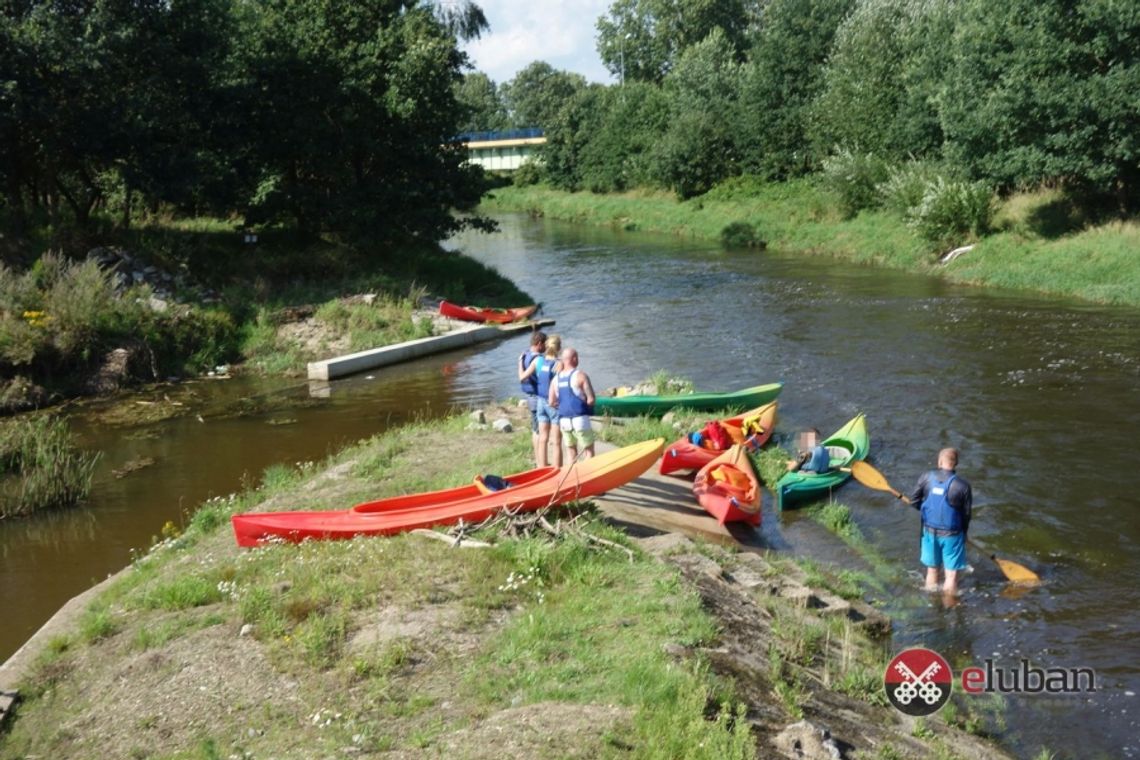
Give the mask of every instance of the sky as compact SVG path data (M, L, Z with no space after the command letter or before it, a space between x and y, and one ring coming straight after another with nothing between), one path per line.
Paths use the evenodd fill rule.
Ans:
M580 73L590 82L611 83L615 80L602 65L596 50L595 25L598 17L605 14L613 0L476 0L490 23L490 30L479 39L468 42L465 48L474 66L500 84L513 78L517 72L533 61L543 60L555 68Z

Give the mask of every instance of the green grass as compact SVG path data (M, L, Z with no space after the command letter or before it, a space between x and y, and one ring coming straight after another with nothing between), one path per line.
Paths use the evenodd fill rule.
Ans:
M72 506L86 498L90 490L93 471L99 456L78 450L65 420L47 415L38 415L0 421L0 518L28 514L48 508Z
M1000 203L995 220L997 231L981 239L975 249L946 266L936 264L937 251L916 236L899 213L873 209L844 220L836 197L811 179L768 184L743 178L729 181L704 196L679 202L671 194L641 191L608 195L562 192L543 186L499 188L483 201L485 211L520 211L588 224L623 228L632 223L637 229L713 241L733 224L748 224L770 248L793 253L826 255L857 262L932 274L953 281L1044 292L1106 303L1140 305L1140 258L1134 255L1140 240L1140 225L1134 222L1100 222L1082 217L1052 191L1014 195Z

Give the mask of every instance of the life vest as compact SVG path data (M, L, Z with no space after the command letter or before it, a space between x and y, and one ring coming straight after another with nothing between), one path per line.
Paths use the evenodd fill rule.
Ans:
M705 427L702 431L702 446L713 450L722 451L728 449L732 443L727 432L718 421L714 420L707 423Z
M821 445L817 445L812 450L809 458L800 469L803 471L809 471L819 474L827 472L829 468L830 457L827 449Z
M547 399L551 383L555 375L554 369L558 361L550 359L544 355L540 355L537 360L538 364L534 375L537 379L537 392L540 398Z
M528 395L537 395L538 391L538 379L535 373L520 382L520 388L523 394ZM524 371L530 367L530 365L540 354L533 353L529 349L521 355L522 367Z
M593 407L587 404L584 397L577 395L572 386L572 378L579 371L575 369L558 373L556 380L558 390L559 412L560 417L575 417L588 416L593 413Z
M927 527L940 530L951 531L961 531L963 527L962 515L950 505L947 498L950 486L957 476L953 474L945 481L938 480L937 471L933 471L929 474L927 494L922 503L921 508L922 522Z

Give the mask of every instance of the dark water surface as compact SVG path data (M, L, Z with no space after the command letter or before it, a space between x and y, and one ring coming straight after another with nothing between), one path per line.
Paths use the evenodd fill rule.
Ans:
M1013 667L1022 656L1042 667L1092 667L1099 677L1097 694L1062 698L1011 696L1005 699L1003 742L1020 756L1033 756L1041 746L1074 757L1140 757L1140 498L1136 484L1140 452L1133 433L1140 421L1140 312L949 285L932 278L770 253L726 253L704 244L505 216L501 234L465 236L451 243L497 268L540 300L599 388L639 380L661 368L692 378L700 389L723 390L783 379L780 431L811 424L829 433L861 410L868 414L873 463L905 491L945 444L962 448L961 474L973 483L977 513L970 533L993 552L1031 567L1045 578L1045 586L1015 597L983 554L970 552L976 571L965 579L962 603L951 610L918 590L917 516L888 497L848 483L839 494L876 549L901 570L887 593L886 609L897 620L893 649L922 643L964 666L992 658L998 667ZM304 384L258 380L202 381L191 386L195 414L146 426L110 427L85 412L72 418L85 443L104 451L90 507L33 520L0 522L0 660L8 655L67 598L122 566L162 528L211 495L229 493L272 463L312 460L406 419L517 393L510 367L526 340L519 338L501 344L437 356L333 384L326 398ZM117 480L110 471L144 455L156 464ZM775 519L789 525L802 517L790 512Z

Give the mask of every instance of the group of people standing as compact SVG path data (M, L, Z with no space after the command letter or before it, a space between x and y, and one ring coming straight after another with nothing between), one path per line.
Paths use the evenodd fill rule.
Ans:
M596 397L588 375L580 369L578 352L572 347L563 347L559 336L536 331L532 334L529 349L519 357L517 369L520 386L529 407L535 460L538 467L563 464L562 444L564 439L570 462L593 455L595 438L590 423Z

